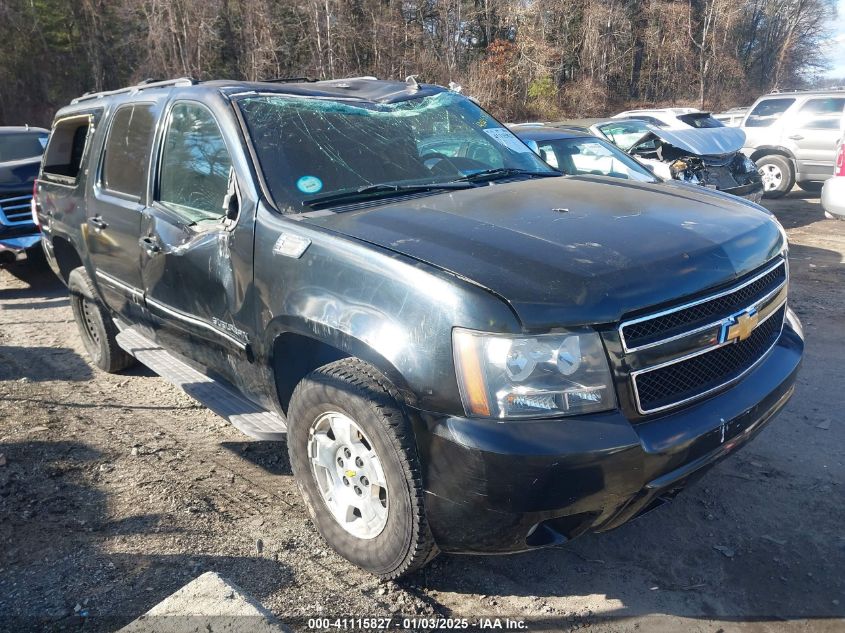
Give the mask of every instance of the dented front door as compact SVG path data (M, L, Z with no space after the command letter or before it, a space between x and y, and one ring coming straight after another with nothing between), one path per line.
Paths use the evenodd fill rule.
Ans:
M146 305L154 321L157 339L162 345L227 377L237 374L238 361L248 353L250 340L249 325L244 315L250 313L245 304L252 281L253 217L249 208L242 208L236 192L237 178L229 149L212 112L203 105L193 102L177 102L171 107L162 139L154 200L142 213L140 246Z

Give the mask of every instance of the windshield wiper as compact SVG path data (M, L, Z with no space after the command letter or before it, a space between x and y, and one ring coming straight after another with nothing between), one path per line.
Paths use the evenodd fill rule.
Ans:
M304 199L301 204L313 208L338 202L351 202L361 200L374 199L399 194L442 190L465 189L475 186L468 182L455 181L449 182L410 185L392 184L377 184L365 186L352 190Z
M556 177L562 175L558 172L554 171L544 172L515 168L495 168L476 172L463 176L451 182L480 182L489 181L516 176L549 177Z

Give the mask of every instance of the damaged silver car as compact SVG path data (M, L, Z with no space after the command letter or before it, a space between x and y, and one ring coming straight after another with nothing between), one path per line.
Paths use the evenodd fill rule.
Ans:
M554 126L585 130L600 138L605 138L629 154L635 157L655 174L666 179L674 179L718 190L759 202L763 193L763 184L756 164L740 151L745 140L745 134L737 128L721 127L714 128L666 129L656 127L644 121L625 119L589 119L558 123Z

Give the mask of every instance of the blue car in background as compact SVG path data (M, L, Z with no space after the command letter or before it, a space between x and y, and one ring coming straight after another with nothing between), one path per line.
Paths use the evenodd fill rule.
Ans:
M33 221L31 206L34 183L38 173L42 156L49 136L49 130L26 126L24 127L0 127L0 263L8 263L16 260L18 255L23 252L33 253L36 257L40 255L40 230Z

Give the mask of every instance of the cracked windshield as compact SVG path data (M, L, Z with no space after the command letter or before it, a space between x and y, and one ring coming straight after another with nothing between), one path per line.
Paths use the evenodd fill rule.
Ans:
M408 191L461 188L499 178L550 176L558 175L507 129L467 98L451 93L441 94L389 104L357 103L278 96L253 96L242 99L240 104L271 194L279 206L303 211L318 205Z

